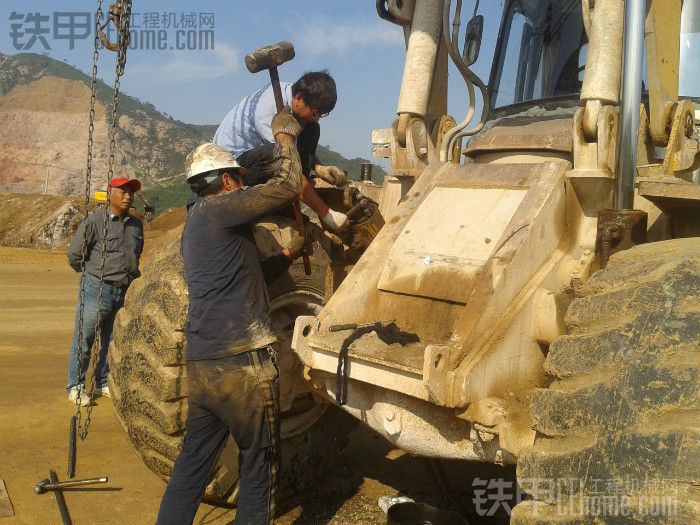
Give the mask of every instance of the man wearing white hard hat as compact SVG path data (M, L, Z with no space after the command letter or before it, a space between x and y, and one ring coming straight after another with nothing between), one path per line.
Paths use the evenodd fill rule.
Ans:
M294 259L302 255L307 244L303 238L296 236L283 251L261 262L252 235L252 221L291 203L300 193L301 166L295 140L300 128L288 106L271 120L275 141L275 169L272 177L263 184L250 187L244 186L244 172L234 156L223 147L210 143L201 145L187 157L186 181L198 198L189 205L181 246L189 297L186 352L188 392L188 414L182 450L176 461L160 507L157 524L191 524L229 433L236 440L241 456L239 494L235 524L265 525L273 523L277 466L279 391L274 345L276 341L270 319L266 284L287 270Z

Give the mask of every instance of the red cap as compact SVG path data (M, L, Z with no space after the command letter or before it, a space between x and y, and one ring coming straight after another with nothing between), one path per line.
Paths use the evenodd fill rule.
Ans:
M110 187L119 188L123 188L125 189L130 188L135 192L141 190L141 182L137 179L130 179L122 177L111 179Z

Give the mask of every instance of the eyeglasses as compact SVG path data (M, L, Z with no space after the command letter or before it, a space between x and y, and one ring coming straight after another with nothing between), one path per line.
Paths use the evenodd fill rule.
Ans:
M311 108L310 108L314 119L319 120L326 117L330 114L330 112L322 113L318 110Z

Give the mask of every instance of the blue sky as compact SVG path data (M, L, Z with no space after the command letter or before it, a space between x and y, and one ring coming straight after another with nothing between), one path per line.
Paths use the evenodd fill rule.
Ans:
M170 48L176 38L175 18L181 24L184 14L196 13L195 19L213 12L214 49L177 50L129 49L125 76L121 84L124 91L185 122L216 125L240 99L269 82L267 73L249 74L243 62L245 54L259 47L284 40L292 41L296 51L296 59L280 67L281 80L295 81L304 71L327 68L336 80L339 94L338 104L332 114L323 120L321 142L346 156L371 158L370 130L389 126L394 118L404 64L404 42L402 28L377 18L374 0L255 0L201 0L195 1L133 0L134 23L144 29L148 17L152 28L158 18ZM94 12L97 1L3 0L0 34L0 52L16 54L15 43L28 43L28 34L14 40L10 37L11 23L29 25L21 16L35 12L51 18L42 25L51 31L46 36L49 55L86 71L91 68L92 38L76 39L74 49L69 49L69 41L55 39L53 24L55 12ZM486 32L480 58L475 69L486 80L502 2L492 0L481 3L480 12L486 15ZM459 123L463 117L467 106L466 91L458 74L453 69L450 84L450 111ZM100 61L100 75L108 84L112 83L114 54L102 51ZM38 38L28 51L41 53L46 50ZM463 12L471 13L473 2L466 0ZM170 19L170 27L164 28L163 17ZM10 19L13 12L19 21Z

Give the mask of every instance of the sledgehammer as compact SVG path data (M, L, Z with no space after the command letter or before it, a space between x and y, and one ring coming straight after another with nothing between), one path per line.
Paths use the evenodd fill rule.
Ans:
M283 101L278 72L277 67L282 64L293 59L295 55L294 47L289 41L283 41L276 44L260 48L250 53L245 56L245 64L250 73L256 73L265 69L269 70L270 78L278 113L283 107ZM293 203L297 232L303 237L305 234L305 230L299 201L297 198ZM308 254L303 254L303 262L306 275L311 275L311 270L310 260Z
M283 41L276 44L260 48L250 53L245 56L245 64L250 73L256 73L265 69L269 70L270 77L278 112L283 108L283 102L278 72L277 67L282 64L293 59L295 56L294 46L288 41Z

